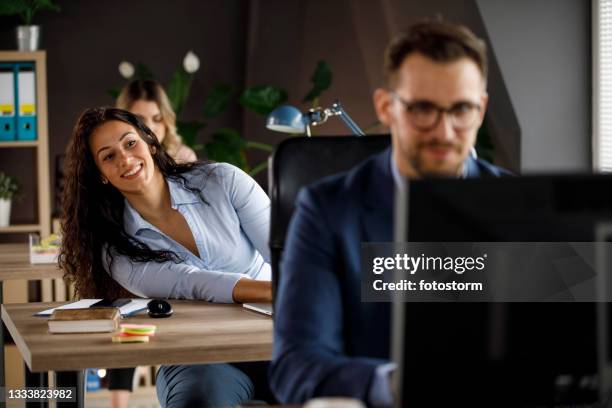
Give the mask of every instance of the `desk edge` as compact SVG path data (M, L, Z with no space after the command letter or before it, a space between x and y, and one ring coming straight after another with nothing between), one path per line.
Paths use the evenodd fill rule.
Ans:
M7 328L16 345L19 350L24 361L27 365L32 372L32 364L31 355L30 351L23 340L23 338L19 335L14 323L10 318L7 312L4 303L1 306L1 313L2 321ZM4 353L4 350L0 351Z

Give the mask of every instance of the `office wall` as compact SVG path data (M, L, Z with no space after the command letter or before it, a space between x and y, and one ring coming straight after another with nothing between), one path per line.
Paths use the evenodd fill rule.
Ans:
M517 0L513 1L495 0L476 0L491 41L522 132L521 157L521 168L523 172L545 171L589 171L591 167L591 103L590 0Z

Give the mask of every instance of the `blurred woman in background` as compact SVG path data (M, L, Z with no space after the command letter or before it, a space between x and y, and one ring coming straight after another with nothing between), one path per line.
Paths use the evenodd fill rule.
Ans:
M116 107L122 109L129 111L139 116L143 121L154 133L168 154L178 163L195 161L197 158L195 152L190 148L182 143L180 136L177 134L176 123L176 115L172 108L166 93L163 88L158 82L151 80L135 80L130 82L123 88L116 101Z

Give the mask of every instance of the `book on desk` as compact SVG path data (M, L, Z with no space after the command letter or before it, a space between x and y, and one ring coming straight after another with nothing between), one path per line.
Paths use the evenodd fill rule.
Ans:
M61 310L78 309L89 308L102 301L102 299L82 299L78 301L67 303L63 305L36 313L35 316L42 317L50 317L55 310ZM143 299L139 298L137 299L131 299L125 304L118 308L122 317L132 316L147 310L147 305L152 299Z
M102 308L59 309L54 310L48 322L48 328L50 333L90 333L113 332L117 330L121 316L119 308L113 307L106 307Z

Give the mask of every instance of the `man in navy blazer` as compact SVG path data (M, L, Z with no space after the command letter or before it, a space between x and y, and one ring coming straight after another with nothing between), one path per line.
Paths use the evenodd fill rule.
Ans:
M349 172L333 176L302 190L298 196L295 213L290 224L281 265L274 331L274 353L269 375L271 387L282 403L300 403L317 396L346 396L359 399L371 406L389 406L392 402L389 374L394 368L390 362L390 304L361 302L361 280L360 247L363 242L393 242L394 188L401 186L403 178L442 177L500 177L508 172L471 156L478 128L482 124L487 102L486 84L487 62L485 44L466 28L442 22L424 22L415 25L394 39L387 49L385 65L387 88L377 89L372 97L379 120L391 129L392 141L391 148L367 160Z

